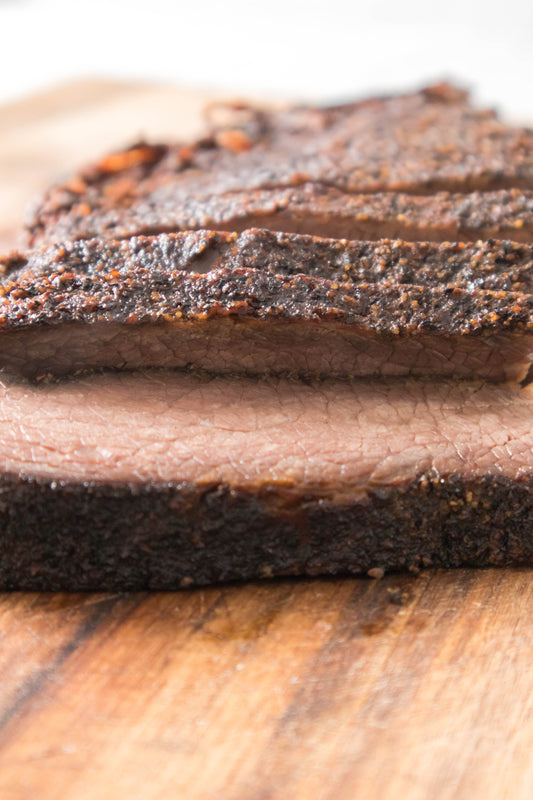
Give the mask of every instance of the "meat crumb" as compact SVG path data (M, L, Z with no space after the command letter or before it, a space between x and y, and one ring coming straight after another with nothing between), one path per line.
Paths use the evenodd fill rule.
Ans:
M376 567L369 570L368 569L367 575L372 578L376 579L380 579L384 577L385 573L384 569L380 567Z

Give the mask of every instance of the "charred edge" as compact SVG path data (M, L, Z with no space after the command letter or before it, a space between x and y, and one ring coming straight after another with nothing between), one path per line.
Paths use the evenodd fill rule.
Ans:
M0 586L7 589L64 590L170 590L184 587L273 576L361 574L373 569L412 571L433 567L533 565L533 481L499 477L472 479L451 475L444 477L424 476L401 487L384 487L373 491L366 502L330 502L315 496L285 496L282 488L237 489L224 485L200 486L192 484L152 485L46 483L4 477L0 514L6 555L0 566ZM99 622L99 615L81 628L75 643L68 645L58 659L60 665ZM49 677L52 667L27 691L28 697Z

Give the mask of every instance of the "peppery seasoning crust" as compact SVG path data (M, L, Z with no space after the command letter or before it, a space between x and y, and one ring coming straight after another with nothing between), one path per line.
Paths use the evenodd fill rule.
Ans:
M35 237L34 243L60 243L69 239L87 239L91 238L124 239L132 236L201 229L229 231L241 231L253 227L333 238L372 240L384 238L405 239L413 241L471 241L494 238L528 242L533 241L533 191L515 189L457 194L441 192L428 196L414 196L401 193L349 194L335 188L309 183L302 186L199 196L191 194L177 202L146 199L126 207L98 208L60 214L43 237Z
M389 235L442 240L455 228L460 239L474 235L502 237L516 230L519 238L531 238L531 193L520 199L515 190L533 190L533 130L504 125L491 110L473 109L465 92L444 84L411 94L322 109L306 107L270 112L239 106L230 110L229 117L219 126L214 119L210 134L192 144L159 144L137 143L90 166L64 184L51 188L27 217L29 245L96 236L119 238L136 234L205 227L240 230L251 225L260 225L277 228L333 236L336 225L351 238ZM441 192L449 194L425 200L408 198Z
M349 242L254 230L238 235L205 231L134 238L123 242L81 241L31 252L25 260L17 254L3 260L4 278L1 288L0 325L7 330L43 324L110 322L135 323L206 319L218 316L236 316L240 318L336 321L391 335L414 335L418 332L442 333L448 335L532 329L533 321L532 268L533 246L508 242L482 242L475 244L408 243L399 241Z

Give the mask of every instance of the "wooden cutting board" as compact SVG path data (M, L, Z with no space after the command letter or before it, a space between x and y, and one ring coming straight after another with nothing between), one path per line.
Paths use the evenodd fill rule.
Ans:
M280 581L161 594L56 595L17 593L0 595L0 799L5 800L292 800L453 800L530 799L533 795L533 588L533 574L526 570L459 571L369 579ZM191 136L199 129L206 94L169 88L88 82L66 86L0 110L0 235L3 250L15 244L14 229L29 198L47 182L112 147L119 146L141 136Z

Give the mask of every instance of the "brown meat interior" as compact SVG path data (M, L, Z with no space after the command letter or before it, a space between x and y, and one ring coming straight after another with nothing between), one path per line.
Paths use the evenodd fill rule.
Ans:
M199 484L223 483L259 492L277 486L304 496L307 492L336 501L364 500L370 490L403 485L423 475L437 481L453 474L469 477L492 475L524 479L533 473L533 399L530 389L468 382L380 381L305 383L288 379L259 379L193 376L177 372L154 372L95 375L51 384L28 384L4 379L0 389L0 456L3 473L54 480L137 483L190 481Z
M273 231L337 239L376 241L386 238L409 241L430 242L469 242L493 238L508 239L523 243L533 242L533 231L530 226L524 227L505 225L495 228L487 224L477 228L465 226L459 229L452 225L437 221L426 226L401 219L350 219L340 215L303 215L283 213L265 214L267 213L226 219L220 223L209 221L210 230L243 232L251 228L261 228ZM177 225L157 225L145 228L139 227L135 232L149 235L177 232L184 229ZM195 226L199 229L206 226Z
M533 334L498 332L489 335L448 335L432 333L400 336L378 333L359 326L324 321L272 320L241 319L235 316L201 320L135 324L105 322L44 325L3 333L0 354L0 369L34 380L45 376L64 377L83 370L114 369L129 371L151 368L177 369L194 368L218 374L277 375L329 378L364 377L453 377L461 379L484 379L492 382L523 381L533 360Z

